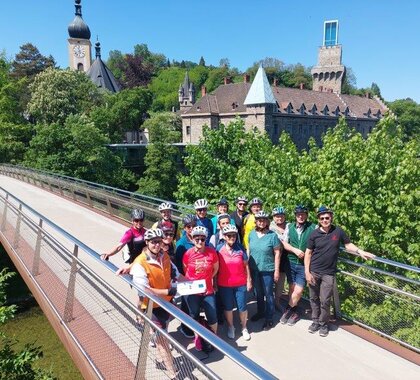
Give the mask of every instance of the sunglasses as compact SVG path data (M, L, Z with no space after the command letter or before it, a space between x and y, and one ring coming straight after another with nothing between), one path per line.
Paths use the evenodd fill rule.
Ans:
M240 206L246 206L246 203L241 203L243 202L237 204Z
M194 238L194 241L197 242L205 242L206 240L206 238L202 237L201 237Z
M236 238L236 234L226 234L225 237L230 238Z
M323 221L326 220L324 221L328 221L332 218L330 217L319 217L319 220Z
M150 240L149 243L151 243L153 245L158 245L162 243L162 240L160 239L156 239L154 240Z
M194 227L194 225L187 225L185 226L184 227L184 228L189 229L195 228Z
M198 209L195 211L199 212L203 212L207 211L207 208L201 208L203 209Z
M138 223L143 222L144 219L135 219L132 221Z
M172 233L165 233L164 236L167 237L174 237L174 234Z

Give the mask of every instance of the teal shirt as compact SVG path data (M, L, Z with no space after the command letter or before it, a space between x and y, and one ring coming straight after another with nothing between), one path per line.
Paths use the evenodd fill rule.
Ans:
M279 248L281 243L277 236L277 234L270 230L264 235L259 238L255 229L250 232L249 237L249 251L250 255L249 259L249 263L251 270L266 271L275 271L275 260L274 249Z

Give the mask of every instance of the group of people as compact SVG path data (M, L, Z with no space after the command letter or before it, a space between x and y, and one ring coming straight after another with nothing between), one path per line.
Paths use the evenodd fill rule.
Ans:
M181 300L181 309L198 321L203 310L210 329L216 334L219 324L227 322L227 337L234 340L236 336L233 312L236 305L239 315L242 339L251 340L247 324L247 293L253 290L257 301L257 312L249 319L254 322L262 320L261 330L272 329L275 309L282 311L280 323L292 326L300 319L298 304L308 283L313 321L308 330L311 334L319 331L319 336L327 336L331 301L340 245L366 259L374 257L371 253L362 250L352 243L344 231L333 223L333 211L322 205L317 211L317 224L308 220L309 209L299 204L294 210L294 221L287 222L285 209L280 206L273 209L270 215L263 210L263 202L258 197L249 201L244 197L238 197L235 203L236 209L230 214L228 201L222 197L216 206L217 215L210 219L207 215L209 205L205 199L199 199L194 204L195 213L182 217L182 229L172 217L172 204L165 202L158 207L162 217L148 231L143 227L144 212L138 208L132 211L132 226L124 235L118 245L101 257L105 260L120 251L124 246L128 247L127 266L119 269L118 273L131 273L134 284L170 301L177 292L177 283L186 280L205 280L203 293L186 295ZM211 350L206 343L186 326L181 324L181 331L186 337L194 339L196 350ZM169 313L154 304L153 319L161 328L167 328ZM281 308L280 301L287 278L289 291L287 307ZM157 344L160 348L167 368L171 368L170 357L157 337ZM147 299L140 297L139 306L143 311L147 308Z

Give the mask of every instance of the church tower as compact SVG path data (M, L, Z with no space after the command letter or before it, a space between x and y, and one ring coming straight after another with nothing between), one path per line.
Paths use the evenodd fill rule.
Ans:
M81 5L80 6L81 0L75 0L75 17L68 27L69 38L68 41L69 63L70 69L87 72L91 65L92 60L91 53L91 43L90 41L91 33L89 28L82 18Z
M341 93L342 86L345 73L345 67L342 63L342 46L338 44L338 20L324 21L324 30L323 45L319 48L318 59L318 64L312 68L311 73L313 80L313 91L319 91Z
M195 104L195 90L194 86L192 82L190 82L189 76L187 71L184 78L184 83L180 85L178 93L179 97L178 96L179 100L180 108L181 112L184 112L190 108Z

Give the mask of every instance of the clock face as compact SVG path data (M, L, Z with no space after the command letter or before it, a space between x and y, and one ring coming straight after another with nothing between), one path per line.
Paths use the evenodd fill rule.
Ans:
M74 45L73 52L74 50L74 55L79 58L83 58L85 56L85 52L83 47L80 45L76 45L75 47Z

